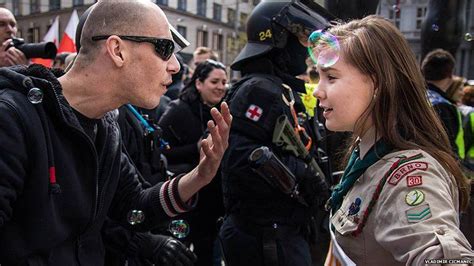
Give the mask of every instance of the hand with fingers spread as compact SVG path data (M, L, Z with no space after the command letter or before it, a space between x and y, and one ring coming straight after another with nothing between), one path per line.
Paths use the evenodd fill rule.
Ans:
M204 186L210 183L217 172L224 154L228 146L229 135L232 119L227 103L223 102L221 105L221 113L215 108L211 108L211 115L214 121L208 121L207 125L209 132L209 136L201 141L200 156L200 161L197 167L180 179L178 186L179 197L184 201L188 200Z
M227 103L223 102L221 105L221 113L215 108L211 108L211 114L214 120L215 121L208 121L207 125L210 133L208 137L201 142L200 158L200 162L198 166L198 176L205 182L209 183L215 175L220 165L221 160L228 145L229 134L232 118Z

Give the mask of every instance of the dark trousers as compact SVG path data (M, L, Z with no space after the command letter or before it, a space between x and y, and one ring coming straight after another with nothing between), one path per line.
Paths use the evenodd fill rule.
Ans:
M299 228L291 228L278 225L274 235L274 242L276 245L276 252L273 258L267 257L273 253L264 250L264 246L268 247L268 233L265 237L265 232L273 229L273 226L263 227L252 225L247 222L236 221L235 217L227 217L222 226L219 235L223 251L223 255L227 266L251 266L255 265L296 266L311 266L311 257L308 244L300 232ZM278 261L274 264L269 261Z

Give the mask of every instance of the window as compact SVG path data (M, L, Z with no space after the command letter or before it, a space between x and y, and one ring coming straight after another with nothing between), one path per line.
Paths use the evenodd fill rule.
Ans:
M49 9L50 11L55 10L59 10L60 8L60 0L49 0Z
M40 11L40 0L30 0L30 13L36 13Z
M206 17L206 13L207 1L205 0L198 0L197 3L197 15Z
M23 33L21 29L18 29L16 35L16 37L21 38L23 38L23 34L21 33Z
M389 11L389 19L392 20L392 21L397 28L400 28L400 18L401 10L399 9L395 10L391 9Z
M178 0L178 2L177 9L179 10L186 11L187 7L187 0Z
M84 5L84 0L73 0L73 6L80 6Z
M16 16L20 15L20 8L21 4L20 0L13 0L12 3L12 13Z
M214 32L212 38L212 49L216 51L222 51L223 49L223 36L222 34L218 32Z
M227 23L231 25L235 23L236 19L236 11L234 9L230 8L228 8L227 11Z
M203 30L198 30L197 33L197 41L196 39L197 46L203 46L207 47L208 45L208 32Z
M28 43L36 43L40 42L40 32L39 27L31 27L30 29L29 27L26 38Z
M187 28L184 26L179 25L177 26L177 30L184 38L188 38L186 37L187 33Z
M168 0L156 0L156 4L158 5L162 5L167 6L168 4Z
M416 25L416 29L419 30L421 29L421 27L423 20L425 17L427 9L427 7L418 7L417 10Z
M248 14L241 12L240 15L240 27L243 31L245 28L248 16Z
M231 35L233 34L228 34L226 40L226 45L228 54L229 53L233 52L234 48L234 40L235 38Z
M213 18L214 20L221 21L222 19L222 5L215 3L213 5Z

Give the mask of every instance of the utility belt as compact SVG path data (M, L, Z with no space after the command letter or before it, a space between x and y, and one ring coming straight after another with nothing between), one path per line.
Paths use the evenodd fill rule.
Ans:
M262 246L264 265L269 266L279 265L278 260L277 239L288 239L289 237L293 237L301 233L301 226L295 225L285 225L277 223L278 222L263 224L257 224L250 220L235 214L231 214L226 218L231 220L239 229L245 233L252 235L261 240Z
M289 236L293 236L301 233L301 229L302 229L300 225L294 225L282 224L276 221L274 222L269 222L265 224L261 224L257 223L251 219L246 219L245 217L235 214L231 214L226 218L231 220L238 228L248 234L252 235L256 237L262 237L265 230L273 231L276 238L281 239L287 238Z
M266 200L259 199L249 200L251 199L234 201L231 208L226 211L231 215L240 217L240 219L247 221L253 224L264 225L275 223L289 225L305 225L310 218L310 212L308 208L297 203L290 198L280 197L279 199L275 198L266 199Z

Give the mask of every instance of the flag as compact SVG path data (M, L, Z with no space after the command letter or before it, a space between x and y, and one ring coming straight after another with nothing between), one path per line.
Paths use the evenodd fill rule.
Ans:
M79 18L76 10L74 9L70 18L66 26L64 34L58 48L58 53L65 52L76 52L75 41L76 29L79 22Z
M59 38L59 16L56 16L55 20L42 40L44 42L53 42L56 46L57 47L58 46ZM31 61L37 64L41 64L47 67L51 67L52 65L52 59L33 58Z

